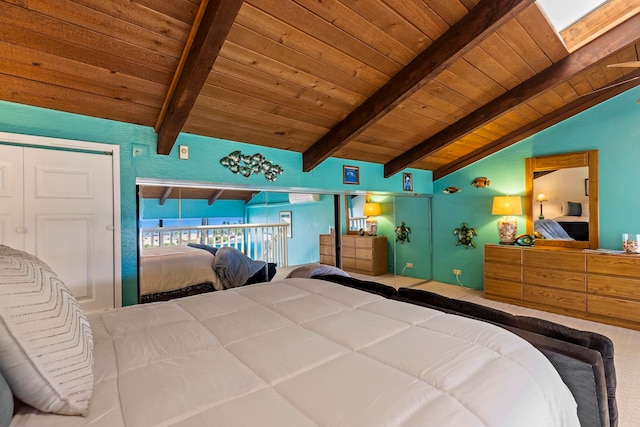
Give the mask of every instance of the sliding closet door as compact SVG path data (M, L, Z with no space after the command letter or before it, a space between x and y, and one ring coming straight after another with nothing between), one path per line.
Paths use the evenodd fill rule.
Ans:
M27 233L24 250L39 257L49 264L58 274L81 304L86 313L114 308L114 221L112 155L33 148L24 148L24 226Z
M23 224L24 213L23 206L23 148L14 146L0 145L0 243L16 249L23 250L25 242L25 230Z

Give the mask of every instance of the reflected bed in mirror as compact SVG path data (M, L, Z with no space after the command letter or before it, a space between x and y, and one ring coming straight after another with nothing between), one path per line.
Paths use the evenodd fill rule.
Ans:
M536 245L578 248L597 248L599 244L598 217L598 154L595 150L525 159L527 232L536 236Z

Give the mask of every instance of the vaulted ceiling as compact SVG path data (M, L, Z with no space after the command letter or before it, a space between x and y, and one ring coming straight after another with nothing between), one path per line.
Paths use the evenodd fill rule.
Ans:
M172 150L179 132L183 132L302 152L304 171L311 170L329 156L384 164L385 177L408 167L431 170L435 180L640 83L640 68L606 66L640 59L640 0L612 0L558 35L534 0L69 0L0 0L0 99L9 101L154 127L158 135L157 152L166 155Z

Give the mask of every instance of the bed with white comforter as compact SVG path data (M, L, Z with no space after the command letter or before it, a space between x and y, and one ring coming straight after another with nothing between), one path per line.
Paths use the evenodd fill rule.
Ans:
M526 341L497 326L390 299L321 280L293 278L163 302L134 306L88 316L93 334L95 367L93 392L87 417L45 414L24 405L13 419L11 427L88 426L96 427L193 426L367 426L521 426L578 426L574 399L549 361Z

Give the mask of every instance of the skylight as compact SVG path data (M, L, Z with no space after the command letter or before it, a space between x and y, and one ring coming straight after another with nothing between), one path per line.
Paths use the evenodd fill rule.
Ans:
M545 12L558 33L563 30L583 17L607 2L609 0L537 0L538 3Z

